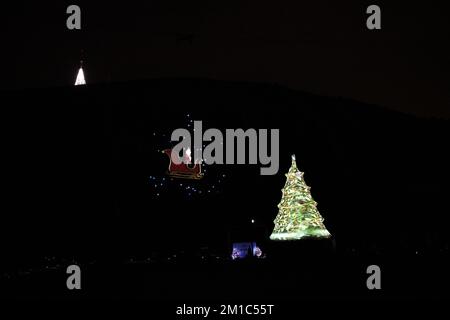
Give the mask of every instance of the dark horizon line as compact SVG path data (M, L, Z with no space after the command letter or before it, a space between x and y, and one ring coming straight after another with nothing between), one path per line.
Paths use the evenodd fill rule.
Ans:
M156 82L168 82L172 81L177 82L216 83L250 86L270 87L276 90L283 91L288 94L308 96L314 98L320 98L332 101L334 100L343 101L353 105L357 104L366 106L367 107L384 111L399 115L417 119L422 119L436 121L442 121L446 122L450 121L450 117L431 115L424 115L400 110L395 108L373 103L366 102L349 97L320 94L294 88L287 85L276 82L262 81L238 80L233 80L219 79L204 77L161 77L153 78L145 77L127 80L120 80L97 82L91 83L87 82L87 84L78 86L66 84L62 85L43 86L14 88L4 88L0 89L0 94L12 94L25 91L48 90L58 90L73 89L77 90L83 88L96 88L108 86L118 86L127 85L135 83Z

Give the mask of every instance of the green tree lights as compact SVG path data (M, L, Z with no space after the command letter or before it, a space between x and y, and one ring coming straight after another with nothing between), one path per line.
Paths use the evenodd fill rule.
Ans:
M299 171L296 164L295 155L292 155L292 164L289 171L286 175L287 179L286 183L282 191L282 199L278 206L279 212L274 221L275 227L270 237L271 240L296 240L304 238L329 238L331 235L323 224L323 219L317 208L317 204L313 199L310 192L310 188L306 184L303 177L303 173Z

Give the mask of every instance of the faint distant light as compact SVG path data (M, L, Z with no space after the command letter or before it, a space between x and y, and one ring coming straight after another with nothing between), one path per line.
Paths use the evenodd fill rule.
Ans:
M253 218L251 221L252 224L256 222L255 221Z

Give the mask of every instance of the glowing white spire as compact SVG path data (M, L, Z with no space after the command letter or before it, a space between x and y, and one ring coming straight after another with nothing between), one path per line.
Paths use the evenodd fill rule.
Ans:
M81 66L78 72L75 84L75 86L80 85L85 85L86 83L83 70Z

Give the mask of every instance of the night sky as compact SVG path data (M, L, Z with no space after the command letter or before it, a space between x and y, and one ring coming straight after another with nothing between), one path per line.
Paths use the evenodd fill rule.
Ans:
M448 141L450 116L450 11L442 3L401 1L284 1L149 0L145 1L18 1L0 4L0 28L2 72L0 79L0 105L2 109L3 194L0 277L0 297L83 299L147 299L155 301L225 301L286 302L295 310L290 315L317 308L303 302L317 298L379 302L384 299L448 298L450 279L448 223L450 184ZM271 176L260 175L260 165L203 165L203 179L179 179L168 169L169 159L161 151L174 145L169 138L175 128L191 128L193 120L203 120L203 129L279 129L279 171ZM291 161L293 153L331 238L288 242L270 240ZM230 260L234 242L256 241L266 259ZM78 264L83 270L82 291L67 290L67 265ZM371 291L366 282L369 264L382 267L383 290ZM366 8L373 3L381 7L382 30L368 30ZM82 30L67 30L67 6L75 4L81 7ZM158 303L146 304L147 314L152 316L154 304L173 316L175 308ZM82 60L87 86L73 86Z
M87 83L117 82L150 78L189 77L276 83L300 90L325 95L346 97L424 116L450 117L450 61L449 57L450 21L442 2L391 1L387 4L377 1L382 11L382 30L371 31L366 28L366 9L373 1L240 1L236 3L217 1L149 1L144 2L112 1L52 1L17 2L13 8L2 4L2 43L3 67L8 71L2 77L0 89L13 89L40 87L67 86L74 82L81 55L83 55ZM82 31L71 31L66 28L66 7L71 4L80 5L82 12Z

